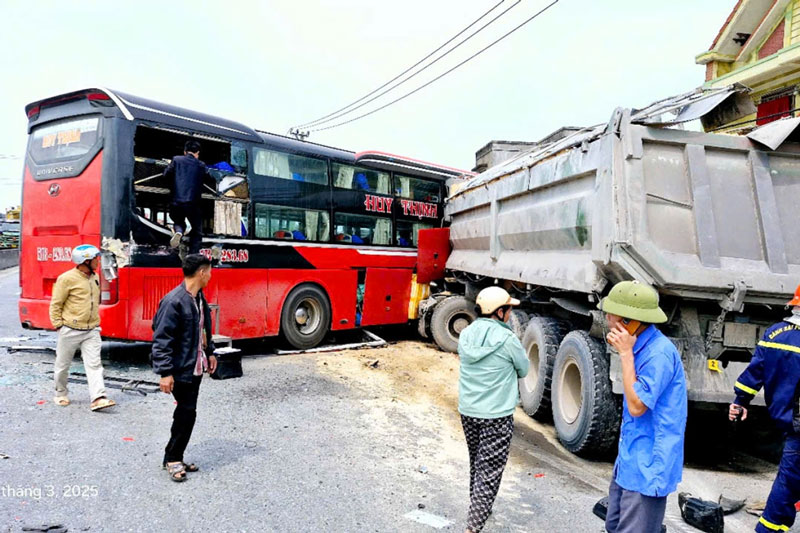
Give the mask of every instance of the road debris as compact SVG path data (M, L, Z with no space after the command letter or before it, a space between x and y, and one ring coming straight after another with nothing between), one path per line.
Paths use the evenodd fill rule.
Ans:
M21 531L28 532L37 532L60 533L65 533L69 530L62 524L43 524L36 526L23 526Z
M761 500L757 500L751 502L746 505L745 511L749 514L760 517L765 509L766 505L766 501Z
M1 453L0 454L0 459L9 459L10 457L11 456Z
M722 509L724 515L732 514L738 511L744 507L747 499L739 500L729 499L724 497L723 495L720 495L718 501L718 502Z
M380 360L376 359L373 361L368 361L363 364L366 366L372 368L378 368Z
M702 531L709 533L723 533L724 529L724 520L722 507L718 503L702 500L699 498L692 497L690 493L680 492L678 500L681 515L685 522Z
M14 345L7 347L8 351L11 353L19 351L34 352L55 352L55 346L39 345L30 344L28 345Z
M0 338L0 345L7 344L16 344L32 340L30 337L22 336L17 337L4 337Z
M418 509L405 514L404 517L419 523L438 529L442 529L448 527L453 524L453 521L440 516L429 513L420 509Z
M427 474L429 470L428 469L426 466L422 465L420 465L417 470L421 473L423 474Z
M276 355L288 355L306 353L322 353L327 352L349 350L370 347L380 347L388 344L385 340L366 330L362 330L362 333L369 339L362 342L321 346L306 350L276 350Z

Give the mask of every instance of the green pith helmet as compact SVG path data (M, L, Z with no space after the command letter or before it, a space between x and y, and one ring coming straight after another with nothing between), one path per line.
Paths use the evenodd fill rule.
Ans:
M667 315L659 308L659 296L656 290L648 285L633 281L623 281L614 285L607 297L603 298L598 305L598 309L606 313L646 323L657 324L667 322Z

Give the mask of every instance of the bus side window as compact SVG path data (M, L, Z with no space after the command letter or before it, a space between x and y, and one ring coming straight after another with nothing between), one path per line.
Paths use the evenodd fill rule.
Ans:
M436 203L440 203L440 184L436 182L427 180L399 175L395 175L395 195L400 197L423 202Z
M380 171L336 163L332 163L332 173L335 187L354 190L384 194L389 194L390 184L390 177L389 173Z
M358 244L368 244L387 245L391 244L392 232L392 219L365 215L359 215L347 213L336 213L334 217L334 240L338 242Z
M327 161L288 153L256 148L254 152L254 172L259 175L289 180L312 183L320 185L328 185L328 178Z
M330 233L330 224L329 215L326 211L288 207L258 203L255 208L255 233L257 238L266 238L286 240L328 242Z

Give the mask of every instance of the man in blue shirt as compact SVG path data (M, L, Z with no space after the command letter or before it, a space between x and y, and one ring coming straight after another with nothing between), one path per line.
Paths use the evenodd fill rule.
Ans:
M800 376L800 285L794 297L787 305L792 307L792 315L769 328L757 347L749 365L736 381L734 387L736 398L729 410L729 419L734 420L740 417L743 421L747 416L747 408L759 390L763 387L768 412L778 428L785 433L785 442L782 457L777 475L767 501L766 507L755 529L759 533L789 530L795 522L796 516L795 502L800 501L800 415L798 411L798 403Z
M606 321L610 331L607 336L608 343L618 351L621 362L624 391L623 414L618 455L610 483L606 530L610 533L659 533L664 517L667 495L676 490L682 474L684 439L687 411L687 395L685 377L680 355L672 342L652 324L665 323L668 319L659 306L658 293L650 286L634 281L617 283L598 306L606 315Z

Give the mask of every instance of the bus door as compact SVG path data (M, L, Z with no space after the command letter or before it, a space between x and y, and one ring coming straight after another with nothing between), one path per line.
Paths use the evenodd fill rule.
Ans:
M376 268L367 268L366 275L361 326L405 323L408 319L408 309L412 276L412 270L408 269Z

